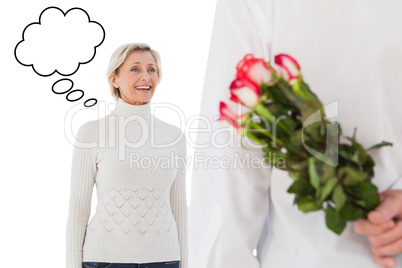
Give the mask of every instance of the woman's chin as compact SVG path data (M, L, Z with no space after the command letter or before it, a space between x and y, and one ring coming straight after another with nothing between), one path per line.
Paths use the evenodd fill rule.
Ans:
M136 95L135 97L131 98L130 99L130 103L134 103L134 105L138 105L145 104L151 101L152 97L153 96L142 96L144 95L140 96Z

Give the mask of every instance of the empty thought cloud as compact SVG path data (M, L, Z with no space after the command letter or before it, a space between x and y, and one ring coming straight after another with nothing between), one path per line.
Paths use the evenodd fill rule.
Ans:
M62 10L56 7L49 7L42 11L39 17L39 22L35 22L28 25L24 30L22 35L22 39L17 45L15 49L15 56L18 62L25 66L32 66L33 70L39 75L44 76L49 76L56 72L61 75L68 76L74 74L79 68L80 64L84 64L90 62L95 56L97 47L101 45L105 37L105 32L102 26L96 21L91 21L89 16L82 8L73 8L64 13Z

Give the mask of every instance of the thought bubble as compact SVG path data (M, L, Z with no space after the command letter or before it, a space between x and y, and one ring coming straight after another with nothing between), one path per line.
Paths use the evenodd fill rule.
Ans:
M105 38L105 32L103 27L97 21L91 21L88 14L85 10L76 7L70 9L65 13L60 9L56 7L48 7L42 11L39 17L39 22L35 22L26 26L22 34L22 39L15 47L14 54L17 61L24 66L31 66L35 73L41 76L46 77L57 73L63 76L70 76L77 72L81 64L85 64L91 61L96 55L96 48L102 44ZM56 94L66 94L66 100L72 102L80 100L84 95L84 91L80 89L72 90L74 84L71 79L66 78L56 81L52 86L52 91ZM97 104L96 98L89 98L84 103L84 107L91 107ZM67 83L71 85L67 90L60 92L58 89Z
M31 66L35 73L41 76L49 76L55 73L65 76L70 76L77 72L81 64L85 64L91 61L96 55L96 48L103 43L105 36L105 31L101 24L95 21L91 21L89 15L85 10L76 7L70 9L65 13L60 9L56 7L48 7L42 11L39 17L39 22L35 22L26 26L22 35L22 39L16 46L14 51L15 57L19 63L25 66Z

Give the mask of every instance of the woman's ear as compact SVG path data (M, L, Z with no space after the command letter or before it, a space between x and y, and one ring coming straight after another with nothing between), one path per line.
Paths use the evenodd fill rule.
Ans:
M115 88L119 88L119 86L117 82L117 79L115 75L114 75L109 78L109 79Z

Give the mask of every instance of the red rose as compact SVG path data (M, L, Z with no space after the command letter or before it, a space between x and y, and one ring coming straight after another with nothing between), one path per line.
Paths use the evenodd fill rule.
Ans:
M231 95L230 100L234 101L235 102L240 103L245 106L251 108L258 103L260 95L260 88L254 83L245 77L240 77L242 78L238 78L231 83L230 87L230 91Z
M272 73L273 69L268 68L268 63L261 59L256 58L251 54L247 54L238 64L236 68L237 69L237 73L236 77L238 78L247 77L251 81L255 83L256 85L261 86L261 83L270 84L274 81L274 77Z
M280 54L275 56L275 63L279 66L282 77L288 82L293 79L298 79L300 75L300 67L298 63L295 59L290 56L286 54Z
M243 128L242 123L242 121L246 115L247 114L243 114L239 115L234 112L226 103L222 102L220 102L220 108L219 106L220 114L220 118L219 116L218 120L226 120L233 126L240 131L241 128Z

